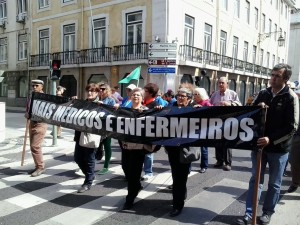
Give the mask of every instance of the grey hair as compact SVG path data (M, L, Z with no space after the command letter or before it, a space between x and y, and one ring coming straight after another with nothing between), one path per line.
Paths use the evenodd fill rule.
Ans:
M188 98L192 98L192 90L191 90L187 88L181 88L179 89L178 89L177 93L181 92L182 93L186 93Z
M202 100L206 100L210 98L209 97L206 90L203 88L195 88L194 91L198 93L199 93L200 97Z
M283 69L285 69L285 71L283 75L283 77L287 80L289 80L292 74L291 66L287 64L282 63L278 63L280 64L275 65L272 70L273 71L277 71Z

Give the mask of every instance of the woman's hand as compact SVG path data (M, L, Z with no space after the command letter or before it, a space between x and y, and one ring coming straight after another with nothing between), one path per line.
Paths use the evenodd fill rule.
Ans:
M163 106L159 105L154 107L154 108L158 110L162 110Z

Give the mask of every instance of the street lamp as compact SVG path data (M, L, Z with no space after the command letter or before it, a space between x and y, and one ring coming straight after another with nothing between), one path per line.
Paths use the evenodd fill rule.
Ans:
M265 40L265 39L270 37L272 35L270 34L275 34L279 33L280 34L278 40L277 38L278 46L281 47L283 46L285 42L285 38L282 36L282 32L280 31L274 31L276 32L263 33L258 35L258 43L259 43Z

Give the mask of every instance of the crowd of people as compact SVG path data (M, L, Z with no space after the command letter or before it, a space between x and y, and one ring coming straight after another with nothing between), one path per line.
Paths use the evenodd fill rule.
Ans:
M300 155L299 151L300 139L300 132L298 128L299 120L299 100L297 95L287 84L291 74L291 68L286 64L278 64L273 68L269 87L261 91L245 105L255 105L268 108L266 119L265 135L257 140L257 148L251 152L252 170L252 175L250 180L246 204L245 216L237 220L236 224L252 224L254 183L256 175L257 155L258 149L262 150L262 167L258 198L259 200L264 181L264 176L267 164L269 168L269 179L267 193L263 206L263 214L259 219L262 224L268 224L278 202L283 174L289 157L292 173L292 182L287 192L295 192L300 184ZM130 83L126 88L126 96L122 97L117 86L111 87L106 83L90 83L85 88L87 101L114 106L116 110L120 108L131 108L137 113L151 109L160 110L165 107L188 107L241 106L238 95L235 91L228 88L228 77L219 77L218 82L218 89L210 96L204 88L196 87L190 84L181 84L176 92L170 89L165 94L161 93L157 84L149 83L142 88ZM153 178L153 170L154 152L160 149L160 146L142 144L123 141L118 141L122 152L122 168L128 184L128 192L123 210L134 208L134 201L139 192L143 187L141 181ZM187 193L186 185L191 168L191 163L183 163L180 159L180 154L184 149L180 146L174 147L164 146L168 157L171 169L173 182L172 186L173 208L170 212L170 216L175 217L182 212ZM82 132L75 131L75 142L74 159L86 178L77 192L82 193L89 190L95 177L95 153L100 150L98 146L91 148L81 146L79 140ZM46 133L46 124L38 122L30 121L30 143L32 155L35 163L35 169L30 172L31 176L38 176L45 172L45 167L42 155L41 143ZM225 171L231 171L232 155L231 149L219 145L215 150L216 162L214 168L221 168ZM104 160L103 167L97 174L102 175L110 173L109 166L112 154L111 137L101 136L101 143L104 147ZM208 168L208 150L207 146L201 146L201 159L199 173L205 173ZM32 80L32 87L34 92L43 92L43 80Z

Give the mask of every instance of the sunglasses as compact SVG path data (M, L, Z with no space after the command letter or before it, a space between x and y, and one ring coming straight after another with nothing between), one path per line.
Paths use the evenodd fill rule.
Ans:
M105 88L100 88L101 91L105 91L107 89Z
M201 95L198 93L194 93L194 95Z

